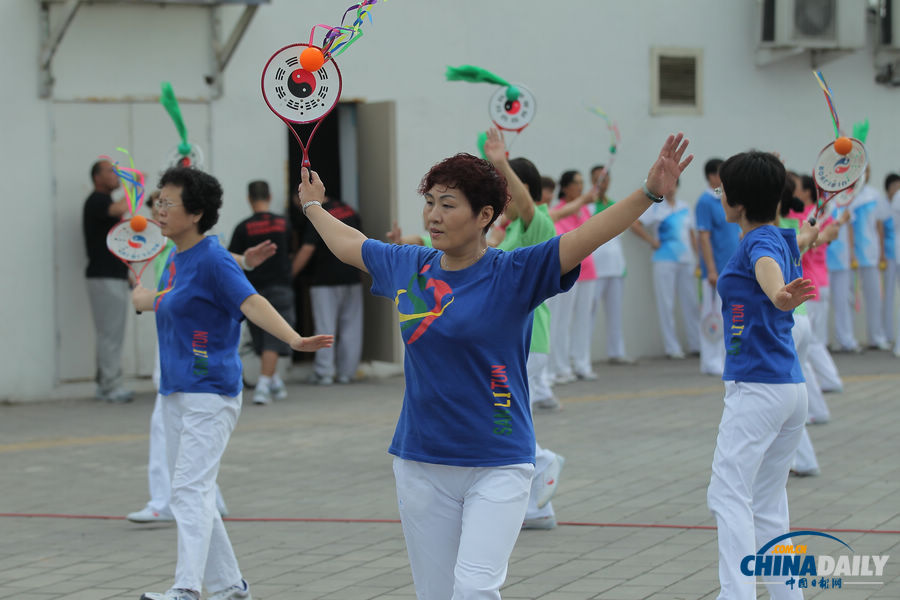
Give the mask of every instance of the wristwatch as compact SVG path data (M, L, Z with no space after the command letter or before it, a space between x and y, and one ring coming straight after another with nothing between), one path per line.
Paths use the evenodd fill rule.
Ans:
M642 186L642 190L648 199L656 203L660 203L665 199L664 196L657 196L650 192L647 186L647 180L645 179Z

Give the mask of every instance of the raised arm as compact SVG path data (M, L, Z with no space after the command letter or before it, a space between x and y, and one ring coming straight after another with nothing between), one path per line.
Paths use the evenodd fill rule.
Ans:
M598 247L621 233L639 218L651 205L652 201L642 189L637 189L626 198L592 217L576 229L563 235L560 240L559 249L561 272L567 273L582 261ZM657 159L650 169L647 177L646 188L652 195L665 196L674 192L680 175L693 159L693 154L682 159L688 146L688 142L680 132L677 136L670 135L664 144Z
M530 224L535 212L535 205L527 187L519 178L510 166L507 155L507 150L502 133L494 127L490 127L484 147L485 155L495 168L506 178L511 200L511 206L514 210L515 216L522 219L526 229Z
M332 253L340 260L345 263L367 272L362 256L361 249L362 245L368 238L361 232L347 225L334 217L321 207L325 200L325 187L317 173L304 167L301 171L301 182L299 188L300 203L308 220L315 228ZM316 201L320 204L310 204Z

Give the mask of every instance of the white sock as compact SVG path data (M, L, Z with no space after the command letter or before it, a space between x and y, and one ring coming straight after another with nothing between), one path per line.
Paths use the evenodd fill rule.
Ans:
M271 387L272 379L270 376L261 375L258 380L257 387L262 388L267 388L267 389Z

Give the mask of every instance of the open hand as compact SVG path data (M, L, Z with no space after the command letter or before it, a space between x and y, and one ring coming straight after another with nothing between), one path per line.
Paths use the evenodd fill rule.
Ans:
M386 232L386 236L389 242L393 244L402 244L402 231L397 222L398 221L393 221L391 231Z
M244 265L251 270L261 264L276 253L277 249L277 245L270 240L266 240L258 244L249 248L244 252L243 257Z
M647 187L653 195L671 197L676 189L678 180L682 172L693 160L692 154L682 159L690 141L684 138L683 132L676 135L669 135L661 150L657 159L647 174Z
M334 339L334 335L316 335L314 336L306 337L300 336L291 344L291 348L296 351L307 352L314 352L319 349L332 347Z
M815 297L815 287L809 279L797 278L780 289L775 295L773 299L773 304L779 309L785 311L791 311L798 307L802 303Z
M484 153L487 159L493 164L501 163L507 159L507 150L503 134L495 127L491 127L487 133L487 138L484 145Z

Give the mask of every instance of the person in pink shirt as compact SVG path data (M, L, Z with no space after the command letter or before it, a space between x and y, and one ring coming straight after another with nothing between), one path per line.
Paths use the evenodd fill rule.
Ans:
M578 379L592 380L597 378L591 367L591 312L595 290L596 273L592 256L588 256L581 264L581 272L576 284L567 292L553 297L548 302L551 314L551 328L550 371L554 383L563 384L572 382ZM563 173L559 183L559 203L550 210L550 216L554 220L556 231L559 235L572 231L591 218L591 213L587 205L596 200L596 190L592 189L585 195L582 174L572 170Z
M814 298L806 303L812 331L808 354L809 361L823 391L827 392L843 390L843 385L835 364L827 348L830 289L826 255L828 243L836 238L841 224L833 219L826 210L826 217L821 223L821 233L816 242L802 257L803 276L810 279L815 287ZM809 175L790 174L796 182L795 195L804 205L803 211L791 213L790 217L805 220L815 211L817 203L817 193L814 179ZM811 404L808 410L812 421L823 422L828 420L828 406L817 409Z

